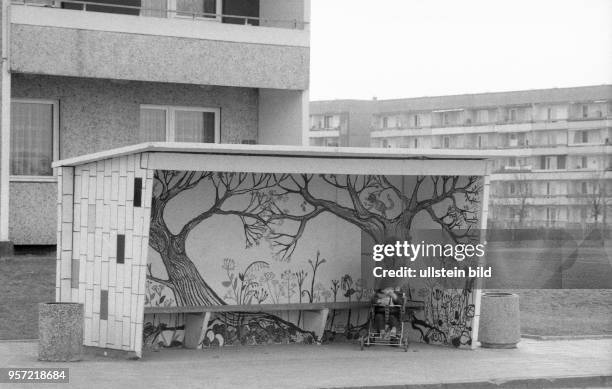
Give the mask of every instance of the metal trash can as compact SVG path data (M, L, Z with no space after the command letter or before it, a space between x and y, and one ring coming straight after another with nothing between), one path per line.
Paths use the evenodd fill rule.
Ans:
M478 337L482 347L489 348L516 348L517 344L520 340L520 323L519 296L515 294L509 293L491 292L493 293L483 293L481 301L480 322L480 327Z
M83 305L79 303L39 303L39 338L38 359L42 361L80 361L82 356L84 311Z

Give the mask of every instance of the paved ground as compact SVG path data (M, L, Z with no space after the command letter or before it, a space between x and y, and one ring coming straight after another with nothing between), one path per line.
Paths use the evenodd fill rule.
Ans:
M301 345L241 347L207 350L166 349L159 352L146 353L143 359L138 361L114 360L108 358L89 356L83 361L69 364L40 362L36 360L37 342L0 342L0 367L70 367L70 387L94 389L117 387L134 388L296 388L329 387L414 385L461 383L463 388L486 387L482 384L476 385L469 382L491 382L502 385L509 380L528 379L528 381L515 381L519 387L543 387L532 380L541 378L554 379L562 387L609 387L612 383L612 339L549 341L523 339L518 349L502 350L479 349L473 350L460 350L414 343L408 352L386 347L375 347L362 352L354 344L341 344L320 346ZM567 377L588 377L597 377L591 379ZM19 389L28 385L14 385ZM68 387L64 384L57 387Z

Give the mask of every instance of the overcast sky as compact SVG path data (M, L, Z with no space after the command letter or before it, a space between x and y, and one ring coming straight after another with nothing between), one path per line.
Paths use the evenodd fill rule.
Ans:
M312 11L311 40L311 100L346 98L392 98L589 85L612 84L612 0L311 0Z

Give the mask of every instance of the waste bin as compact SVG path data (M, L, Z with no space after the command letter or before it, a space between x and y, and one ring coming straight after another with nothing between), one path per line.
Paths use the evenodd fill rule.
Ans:
M489 348L516 348L517 344L520 340L520 325L519 296L511 293L496 293L484 293L481 300L480 323L480 328L478 337L482 347Z
M39 354L38 359L44 361L77 361L81 359L83 338L83 305L79 303L39 303Z

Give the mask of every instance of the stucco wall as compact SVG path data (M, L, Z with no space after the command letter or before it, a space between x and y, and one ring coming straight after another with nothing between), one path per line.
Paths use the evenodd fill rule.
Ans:
M52 245L56 243L56 219L57 189L55 183L30 183L14 182L10 184L10 198L9 213L10 217L9 238L14 244L29 244Z
M257 140L258 122L258 95L256 89L136 82L121 82L105 80L47 76L34 76L13 74L12 98L30 98L53 99L59 101L60 119L60 158L62 159L128 145L138 143L139 115L139 104L219 107L221 111L221 141L225 143L239 143L243 140ZM55 244L55 207L56 195L54 183L12 183L10 194L10 235L15 244Z
M130 82L50 76L34 76L13 74L12 93L13 98L37 98L58 100L60 105L60 159L138 143L139 113L140 104L216 107L221 108L221 143L239 143L243 140L256 140L258 124L258 95L256 89L159 83Z
M246 87L289 89L307 89L309 76L309 49L304 47L228 42L222 41L89 30L14 24L11 30L11 69L15 72L80 77L109 78L146 81Z

